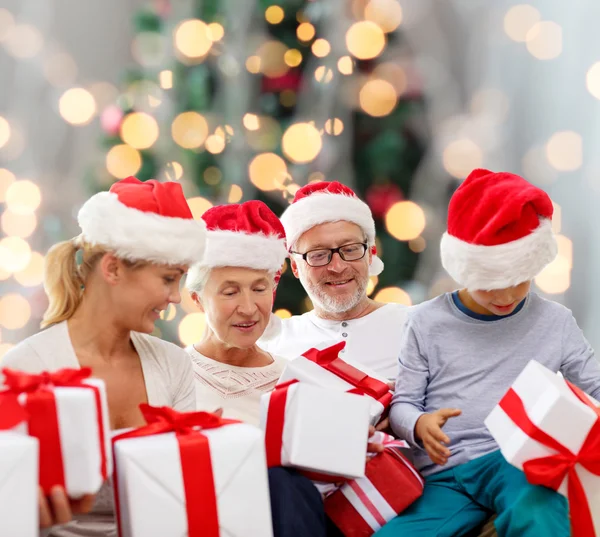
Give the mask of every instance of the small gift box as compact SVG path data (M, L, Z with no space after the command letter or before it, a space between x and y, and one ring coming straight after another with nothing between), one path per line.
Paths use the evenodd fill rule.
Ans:
M19 427L25 432L39 441L39 484L47 495L56 484L64 487L68 496L74 498L87 494L96 494L112 470L112 465L107 404L104 384L101 380L89 378L91 369L65 369L54 372L45 372L38 374L30 374L3 368L5 388L0 393L0 400L20 405L26 416L25 421Z
M389 388L386 379L380 378L373 372L369 371L364 367L349 363L338 357L340 352L347 344L343 341L334 345L321 349L310 349L300 356L288 362L280 378L279 383L283 383L293 380L308 383L325 388L368 396L371 402L370 415L371 424L376 424L382 418L389 407L393 395Z
M295 381L279 385L271 392L263 395L261 399L261 426L265 431L265 436L268 466L290 466L309 472L309 477L319 480L362 477L364 474L369 427L370 399L361 396L333 390L327 390L313 385Z
M148 425L116 436L113 440L115 463L115 500L120 537L173 536L200 537L244 537L249 536L272 537L270 501L263 434L258 428L232 420L227 420L205 412L180 413L166 407L156 408L141 404L141 409Z
M325 510L327 515L346 537L368 537L372 535L421 496L424 488L424 479L403 454L403 450L407 450L408 446L405 441L399 441L388 435L382 440L370 440L384 443L385 451L373 457L366 465L365 477L345 483L325 500Z
M486 419L485 424L499 445L503 455L509 463L523 470L530 483L549 487L568 497L573 537L585 537L600 536L600 414L599 403L584 393L580 389L535 361L530 361L508 391Z
M0 400L0 536L37 537L39 531L38 516L38 441L34 438L7 430L17 426L26 415L19 405L13 402Z

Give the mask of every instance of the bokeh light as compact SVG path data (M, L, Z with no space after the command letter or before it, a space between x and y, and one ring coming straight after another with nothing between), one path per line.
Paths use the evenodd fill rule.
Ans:
M373 22L376 24L386 33L392 32L398 28L402 22L403 16L402 8L398 0L370 0L366 6L364 12L365 19Z
M189 206L193 216L195 220L200 220L205 211L209 209L213 206L210 201L202 197L194 197L187 200Z
M16 236L22 238L27 238L34 232L37 226L37 219L35 213L22 214L16 213L10 210L5 210L0 217L0 224L4 233L9 236Z
M285 15L284 11L280 6L276 5L270 5L265 11L265 18L267 22L274 25L279 23L283 21Z
M249 173L250 181L259 189L265 191L271 191L281 189L286 177L288 173L285 161L279 156L273 153L262 153L253 158L249 165Z
M559 56L562 51L562 29L557 23L549 21L537 22L527 33L526 43L528 51L536 58L542 60L550 60Z
M14 174L9 170L4 168L0 168L0 203L4 202L6 198L6 192L11 184L15 182L16 178Z
M546 154L548 161L555 170L566 172L578 170L581 167L583 159L583 143L581 135L572 131L558 132L551 136L546 145Z
M31 214L40 206L42 197L39 187L33 182L29 180L18 180L11 183L8 187L5 194L5 201L8 209L14 213L21 214Z
M136 175L142 164L142 159L140 154L137 150L126 144L119 144L111 148L106 155L106 168L111 175L118 179L123 179L129 176Z
M173 72L170 70L164 70L159 73L159 79L160 87L163 89L171 89L173 86Z
M4 147L10 139L11 131L10 125L8 121L4 117L0 116L0 148Z
M300 51L296 49L290 49L285 52L284 56L284 60L286 64L290 67L296 67L300 65L302 61L302 55Z
M302 22L298 27L296 32L299 40L304 42L309 41L315 36L315 29L313 25L308 22Z
M386 228L390 234L395 238L402 241L409 241L415 239L420 236L424 229L426 224L426 220L424 212L417 204L411 201L402 201L396 203L390 207L385 216L385 222Z
M394 86L385 80L374 79L366 82L361 89L359 95L359 103L364 112L374 117L382 117L391 113L394 109L397 103L397 95Z
M17 237L6 237L0 241L0 269L12 273L18 272L24 270L29 264L32 254L29 244L24 239Z
M325 122L325 133L336 136L342 134L344 127L344 125L341 119L337 118L329 119Z
M329 54L331 50L331 46L329 42L323 38L319 38L313 42L311 49L314 55L321 58L325 57Z
M289 310L285 309L278 309L276 310L275 310L274 314L280 318L283 319L291 318L292 314Z
M337 67L340 73L344 75L351 75L353 72L353 59L349 56L343 56L338 60Z
M5 41L4 45L8 53L14 57L20 59L24 59L33 58L42 50L44 42L42 34L35 26L28 24L18 24L12 28Z
M202 338L206 325L205 313L199 312L194 312L186 315L181 321L178 328L179 338L183 346L188 346L194 344Z
M171 130L174 141L183 148L190 149L200 148L208 136L209 128L206 119L199 113L192 111L188 111L180 114L173 121Z
M156 119L148 114L141 112L134 112L125 117L121 125L120 132L122 140L127 144L135 149L148 149L155 143L159 135L159 128Z
M447 145L443 152L442 158L444 167L449 174L458 179L463 179L474 169L481 167L483 162L483 152L477 144L468 138L463 138L452 142Z
M63 93L59 100L59 112L65 121L73 125L79 126L88 124L92 119L96 112L96 103L92 94L87 90L83 88L72 88Z
M237 184L233 184L230 188L227 201L229 202L227 203L238 203L242 200L243 196L243 192L242 188L238 185Z
M284 75L288 72L289 68L285 60L285 56L288 50L285 44L279 41L271 40L262 44L258 49L256 53L260 60L260 69L262 73L269 77L277 78Z
M9 330L17 330L24 327L29 321L31 317L31 308L29 302L21 294L11 293L0 298L0 325Z
M348 51L354 56L359 59L365 60L375 58L383 51L386 42L384 33L380 26L371 21L361 21L353 24L346 33L346 43Z
M21 285L27 287L34 287L42 284L44 275L44 256L38 252L32 252L28 265L22 270L14 274L15 280Z
M534 25L540 21L541 16L538 10L534 7L528 4L519 4L511 7L504 16L504 30L509 37L514 41L519 42L525 42L527 39L527 35Z
M322 138L315 126L308 123L297 123L291 125L285 132L282 139L282 148L285 155L292 161L296 163L306 163L315 159L321 151L322 145Z
M408 306L412 306L412 301L408 293L402 289L398 287L387 287L379 290L376 294L374 298L375 301L385 303L393 303L402 304Z
M211 38L211 31L206 23L198 19L190 19L181 22L176 28L174 32L175 48L186 57L192 59L198 59L203 57L208 53L212 46L213 42Z

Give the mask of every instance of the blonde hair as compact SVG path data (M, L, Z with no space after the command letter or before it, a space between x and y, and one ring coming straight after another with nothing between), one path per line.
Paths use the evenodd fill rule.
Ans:
M77 237L67 241L58 243L49 250L45 258L44 275L44 288L49 300L49 305L45 313L41 325L41 329L71 318L81 303L85 284L89 275L103 256L110 251L103 246L86 244ZM139 268L147 263L143 261L132 261L121 259L124 264L131 268ZM77 259L77 253L80 249L82 253L82 261L78 266Z

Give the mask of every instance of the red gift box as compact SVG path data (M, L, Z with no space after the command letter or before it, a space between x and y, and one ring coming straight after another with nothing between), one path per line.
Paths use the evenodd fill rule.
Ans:
M405 447L405 442L387 442L384 452L374 457L367 463L365 477L347 482L325 500L325 511L334 524L338 527L345 537L369 537L404 510L422 495L425 480L402 453L399 446Z

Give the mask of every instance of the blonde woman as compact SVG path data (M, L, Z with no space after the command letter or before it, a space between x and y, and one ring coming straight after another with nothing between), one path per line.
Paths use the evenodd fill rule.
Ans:
M156 406L167 405L181 411L193 410L196 405L192 371L188 356L179 347L149 335L162 311L172 303L180 303L179 283L189 266L202 258L205 240L205 224L194 220L179 184L153 181L142 182L132 177L113 184L110 191L97 194L84 204L77 217L82 233L74 239L55 245L46 256L45 286L50 303L42 324L45 330L25 340L5 355L1 365L30 372L68 368L91 367L94 376L106 381L111 429L141 426L144 422L138 407L143 402ZM53 526L48 533L53 537L105 537L117 535L110 488L107 483L93 503L91 498L69 503L62 489L53 490L49 498L40 498L40 522L43 527ZM76 513L89 510L94 502L91 513Z

